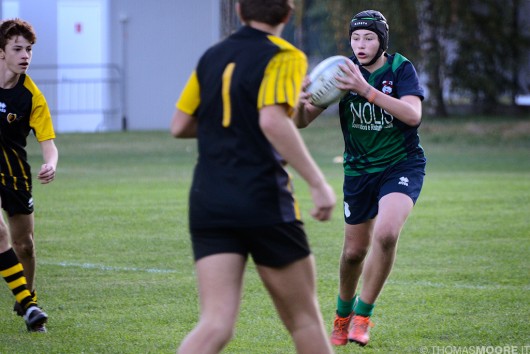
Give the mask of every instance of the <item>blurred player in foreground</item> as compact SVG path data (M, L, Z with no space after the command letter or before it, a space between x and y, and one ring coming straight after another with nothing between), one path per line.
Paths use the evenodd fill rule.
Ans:
M349 341L365 346L369 340L369 328L373 325L370 320L376 301L392 269L401 231L422 189L426 163L424 152L419 143L418 128L421 122L423 93L416 71L411 62L398 53L392 55L385 53L388 47L389 29L385 18L379 11L367 10L355 15L350 23L350 41L353 52L352 61L342 66L345 76L336 78L339 82L338 88L349 91L339 102L339 114L345 144L344 159L344 181L343 185L345 230L343 249L340 260L338 305L331 340L333 345L345 345ZM316 107L309 102L309 93L302 93L298 113L295 120L298 127L305 127L317 117L326 107ZM362 291L356 296L357 284L363 275Z
M0 199L2 207L7 215L9 230L0 214L0 273L16 297L15 310L17 314L24 317L29 331L38 332L46 332L45 323L48 316L36 305L35 274L36 261L34 239L34 213L31 171L25 149L27 136L32 130L40 144L44 161L37 175L41 183L46 184L54 180L56 167L58 160L58 152L54 142L55 135L49 110L45 98L26 72L31 62L33 45L37 41L32 25L19 19L2 21L0 25ZM13 248L9 244L10 235Z
M274 303L280 317L292 337L298 353L326 354L332 351L324 327L316 296L315 265L301 220L300 210L293 195L291 179L285 167L288 162L308 184L314 204L311 214L317 220L324 221L329 219L336 201L334 193L308 151L292 120L307 65L306 55L279 37L293 10L293 0L240 0L236 6L244 26L225 40L205 51L177 103L171 126L171 134L178 138L198 137L199 154L189 198L189 223L197 274L201 310L199 323L180 345L179 353L219 353L232 338L240 304L245 266L249 255L253 258L258 272Z

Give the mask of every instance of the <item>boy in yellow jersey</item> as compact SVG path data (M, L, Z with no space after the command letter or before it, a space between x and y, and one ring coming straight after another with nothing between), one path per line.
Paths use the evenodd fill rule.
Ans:
M199 154L189 198L189 224L193 248L201 306L200 322L180 345L178 353L220 353L233 336L235 323L239 310L246 259L251 256L284 324L291 335L298 353L326 354L332 351L322 320L316 294L314 262L301 219L300 211L293 194L291 179L285 167L288 162L308 184L315 206L311 215L319 221L329 220L336 196L307 150L292 120L302 82L307 70L307 60L303 53L279 37L293 9L293 2L286 0L240 0L236 7L244 26L225 40L207 50L199 61L177 103L171 126L171 133L178 138L198 138Z
M54 142L55 135L49 110L45 98L26 72L32 59L32 47L37 39L31 24L19 19L13 19L0 22L0 202L7 216L9 229L0 214L0 273L16 297L15 310L19 315L24 317L29 331L46 332L44 325L48 316L37 307L35 288L35 270L34 223L31 170L25 149L27 137L32 130L41 146L44 162L36 176L42 184L47 184L54 180L56 167L58 160L58 152ZM9 242L11 236L12 249Z

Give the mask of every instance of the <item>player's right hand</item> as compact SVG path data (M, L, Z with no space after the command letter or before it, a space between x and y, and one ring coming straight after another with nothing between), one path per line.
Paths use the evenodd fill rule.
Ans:
M304 106L308 104L310 104L310 99L311 95L307 90L311 82L309 76L306 76L303 81L302 84L302 89L299 96L299 105L303 107Z
M310 187L311 191L312 198L314 203L314 207L311 213L313 218L319 221L326 221L330 219L334 208L336 203L336 196L331 186L326 182L325 182L320 185L316 187Z

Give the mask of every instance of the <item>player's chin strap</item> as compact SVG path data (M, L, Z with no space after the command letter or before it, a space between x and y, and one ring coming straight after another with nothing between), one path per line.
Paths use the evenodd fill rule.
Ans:
M369 63L365 64L361 64L358 60L356 57L358 65L361 66L370 66L376 62L383 54L384 51L380 48L377 53L374 57ZM355 58L355 53L354 56Z

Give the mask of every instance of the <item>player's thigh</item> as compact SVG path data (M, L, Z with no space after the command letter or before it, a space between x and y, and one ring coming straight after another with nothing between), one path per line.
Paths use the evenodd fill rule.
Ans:
M315 273L314 257L310 255L287 265L282 267L270 267L261 265L257 265L257 270L276 307L281 319L289 330L299 327L318 319L319 314L318 304L316 296Z
M362 223L353 225L346 223L344 227L344 241L343 250L349 250L353 249L358 250L366 249L370 246L373 230L375 219L371 219Z
M406 194L394 192L386 195L382 197L379 203L379 213L377 217L374 229L374 234L378 235L381 234L398 236L413 208L414 204L411 198Z
M11 237L14 242L19 243L23 243L32 242L34 226L34 213L28 214L16 214L8 217L8 221L10 232Z
M198 260L195 265L196 269L201 309L201 318L211 321L219 320L228 324L228 321L235 322L239 309L242 287L243 277L246 261L245 257L236 253L221 253L205 257Z

